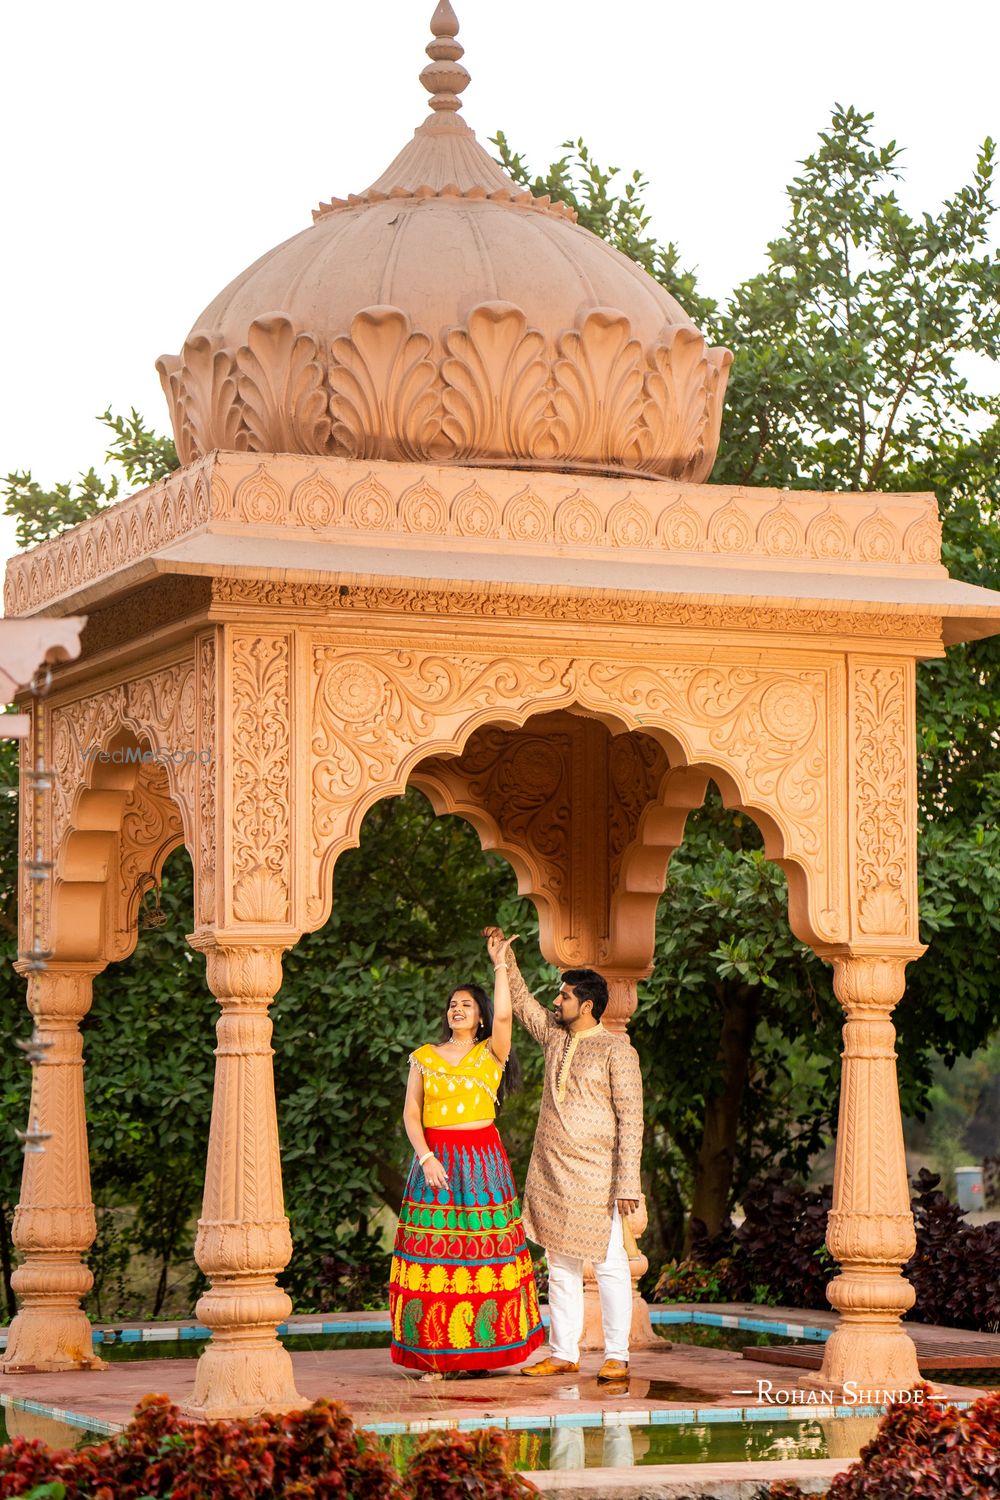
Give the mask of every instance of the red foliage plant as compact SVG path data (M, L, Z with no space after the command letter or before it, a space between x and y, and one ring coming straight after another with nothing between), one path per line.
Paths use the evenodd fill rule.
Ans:
M1000 1493L1000 1392L993 1392L963 1411L934 1401L918 1404L897 1404L890 1408L872 1442L862 1449L859 1460L831 1482L826 1500L942 1500L994 1500ZM761 1492L772 1500L806 1500L803 1491L794 1483L782 1481Z
M410 1500L522 1500L526 1495L538 1493L532 1484L510 1468L507 1436L494 1428L470 1433L448 1432L435 1437L423 1444L411 1461L406 1475Z
M254 1496L286 1500L492 1500L521 1500L535 1488L510 1468L505 1435L495 1431L437 1434L420 1445L404 1480L397 1475L387 1454L355 1428L345 1407L322 1399L305 1410L241 1421L197 1423L185 1420L165 1396L146 1396L123 1433L106 1442L74 1451L52 1451L39 1442L17 1438L0 1449L0 1500L39 1492L64 1500L251 1500Z
M51 1451L39 1442L18 1439L0 1448L0 1500L29 1494L37 1485L61 1485L66 1500L156 1500L246 1500L250 1497L282 1497L286 1500L409 1500L386 1454L356 1431L344 1407L324 1400L283 1417L267 1415L245 1421L194 1423L183 1419L165 1396L146 1396L123 1434L101 1444L72 1451Z

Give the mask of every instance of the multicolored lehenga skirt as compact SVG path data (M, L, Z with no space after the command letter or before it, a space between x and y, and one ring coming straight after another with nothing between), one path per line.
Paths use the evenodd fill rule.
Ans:
M497 1129L491 1124L476 1130L426 1128L426 1142L447 1172L450 1188L433 1192L415 1158L408 1177L395 1242L390 1276L391 1359L414 1369L443 1372L501 1367L523 1361L544 1339L530 1255L527 1248L511 1168Z

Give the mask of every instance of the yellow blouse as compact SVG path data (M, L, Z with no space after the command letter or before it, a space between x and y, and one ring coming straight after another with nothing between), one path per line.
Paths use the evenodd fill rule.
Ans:
M421 1073L423 1080L423 1099L422 1122L425 1127L443 1127L489 1121L495 1119L498 1088L502 1077L503 1066L494 1056L487 1040L479 1043L457 1064L450 1063L429 1043L410 1053L410 1063Z

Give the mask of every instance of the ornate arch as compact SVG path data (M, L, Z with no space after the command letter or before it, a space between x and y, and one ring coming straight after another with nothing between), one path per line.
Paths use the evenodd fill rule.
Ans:
M129 956L137 939L136 915L143 875L159 876L167 856L183 842L194 858L198 844L196 803L205 769L197 754L196 676L193 659L170 664L132 680L52 707L48 720L49 756L55 773L49 839L56 870L49 915L49 945L57 962L86 963L97 968Z
M790 921L798 936L815 945L835 945L846 937L844 659L801 667L778 660L763 665L756 653L722 666L682 654L656 662L556 655L487 657L414 650L359 650L316 637L312 645L312 705L309 810L312 827L311 873L303 926L314 930L327 919L332 897L332 869L340 850L358 844L363 817L375 800L401 792L421 761L459 755L483 724L518 729L535 715L568 708L600 718L613 732L639 731L660 747L670 769L691 771L691 777L664 783L664 793L681 801L646 810L638 846L621 865L621 893L642 900L641 885L657 860L664 866L700 777L717 780L727 806L743 810L762 827L767 853L789 873ZM523 879L544 882L544 870L530 867L520 852Z

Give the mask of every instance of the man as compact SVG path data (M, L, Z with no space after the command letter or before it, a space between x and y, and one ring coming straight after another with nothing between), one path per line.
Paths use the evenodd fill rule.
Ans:
M544 1088L534 1145L522 1199L522 1219L526 1234L545 1249L549 1270L550 1356L520 1371L525 1376L559 1375L579 1370L579 1345L584 1323L583 1264L592 1260L598 1282L605 1339L605 1360L597 1379L618 1382L627 1375L633 1292L621 1221L639 1207L643 1115L641 1078L637 1054L626 1038L606 1030L600 1022L608 1002L607 982L592 969L566 970L552 1014L543 1008L528 991L509 947L505 958L515 1017L545 1050ZM485 934L495 968L502 961L504 933L492 927Z

